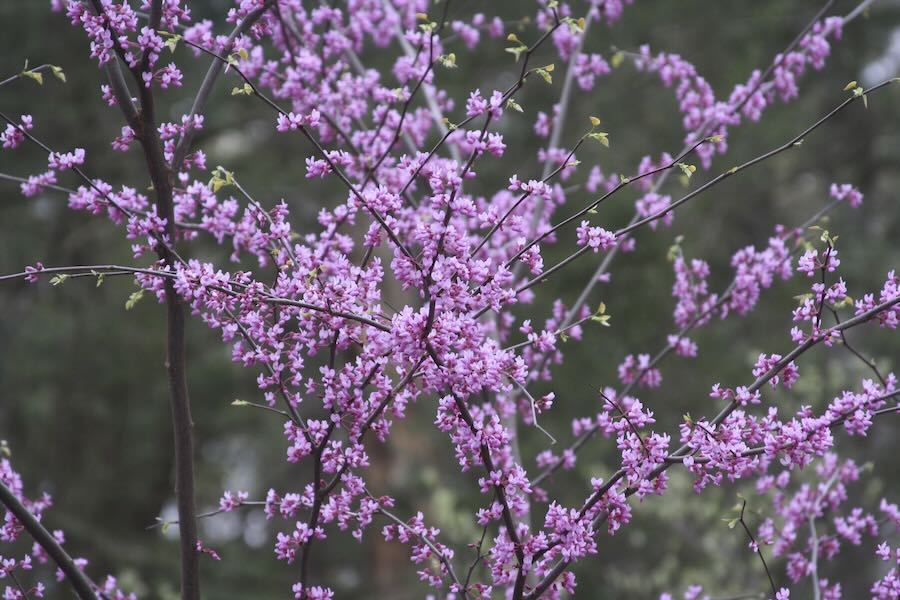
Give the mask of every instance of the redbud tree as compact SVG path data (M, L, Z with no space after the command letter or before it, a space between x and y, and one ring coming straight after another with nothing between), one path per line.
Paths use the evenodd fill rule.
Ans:
M646 237L666 236L680 210L730 178L752 177L758 163L777 161L851 111L865 111L873 102L897 102L896 79L828 91L834 108L797 124L778 144L753 157L728 157L728 139L740 124L747 136L773 105L794 101L811 72L823 70L846 28L859 26L871 0L837 11L833 0L824 3L792 40L731 89L718 91L681 55L648 45L599 53L587 49L636 7L631 0L517 2L518 19L492 15L492 2L473 12L460 0L239 0L214 20L198 19L181 0L53 0L50 7L86 37L96 69L96 106L119 130L105 155L91 156L73 140L41 128L41 114L11 114L0 105L2 154L29 153L47 159L42 173L3 173L26 197L57 193L71 208L108 221L130 241L134 259L126 264L45 264L40 257L0 280L45 285L128 278L138 286L126 306L153 297L166 315L166 370L174 441L176 520L164 524L179 533L181 598L200 599L200 572L228 568L228 559L198 536L198 520L233 511L260 511L277 533L270 551L295 581L283 596L315 600L335 597L334 584L312 567L311 557L325 545L376 536L407 547L411 566L433 597L534 599L579 596L575 568L598 560L598 540L628 528L636 502L666 502L670 472L687 472L697 493L747 479L756 494L739 500L722 535L740 535L748 546L746 569L759 569L761 597L785 600L793 589L811 589L814 598L840 598L841 582L829 577L828 564L846 545L865 545L872 562L886 562L869 590L873 598L900 598L899 550L886 539L900 524L900 510L889 497L872 506L853 506L847 492L868 471L835 448L840 436L865 436L897 410L897 379L850 341L848 331L888 337L900 322L900 275L886 271L876 289L854 286L854 265L841 264L844 246L866 242L841 235L841 214L865 210L863 189L839 179L805 221L771 225L771 236L755 245L730 249L730 284L713 286L709 261L690 254L677 236L666 258L673 276L662 345L614 358L592 349L597 361L619 360L617 381L600 381L582 398L562 398L553 391L555 369L579 348L586 328L630 327L615 320L602 300L616 285L613 268ZM284 426L281 443L295 483L254 498L244 490L224 490L216 511L197 514L194 453L185 320L198 319L218 334L234 362L254 374L260 395L236 404L268 412ZM132 598L137 596L66 549L66 534L53 526L50 495L26 495L22 476L7 457L0 467L4 599L40 598L51 585L71 588L79 598ZM465 510L481 536L455 548L421 511L399 512L390 489L375 489L367 477L373 447L391 444L394 424L414 413L426 418L480 499ZM779 308L792 319L789 331L771 330L768 348L732 382L709 372L709 394L677 422L661 422L641 394L664 385L677 394L679 373L661 371L672 357L703 361L696 331L749 316L774 286L791 286L797 302ZM292 153L253 159L285 161L286 186L331 184L317 201L314 224L293 215L288 202L245 184L249 164L210 165L201 142L212 102L259 106ZM603 165L616 148L616 130L640 135L640 125L573 110L575 95L601 95L622 69L636 72L676 99L683 131L682 147L665 150L646 134L646 156L625 173ZM819 409L791 402L785 393L803 377L803 354L819 346L860 362L867 374ZM618 467L581 480L580 503L561 501L560 474L574 469L584 447L613 447ZM486 58L506 61L509 83L453 95L445 85L453 70ZM67 81L58 65L27 65L20 72L4 74L0 86L30 95ZM546 284L571 265L592 262L593 273L574 297L553 298ZM145 176L141 181L104 180L93 174L100 162L137 158ZM529 130L531 162L506 161L508 127ZM568 432L543 426L559 402L581 411ZM633 218L618 223L603 209L628 201ZM540 85L555 98L548 105L525 100ZM204 65L206 75L194 81L182 74L187 63ZM673 592L695 599L714 592L694 586ZM403 303L388 302L389 290L405 290ZM209 243L225 248L210 260ZM766 516L751 519L748 502Z

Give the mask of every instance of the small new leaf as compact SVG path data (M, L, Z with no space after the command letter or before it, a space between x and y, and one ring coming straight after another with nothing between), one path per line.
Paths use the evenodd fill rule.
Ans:
M605 327L610 327L609 321L611 317L608 315L595 315L590 317L590 320L596 322Z
M245 406L249 404L247 401L239 399L235 399L231 404L233 406Z
M144 290L140 288L140 290L133 292L129 297L125 304L126 310L132 310L142 298L144 294Z
M440 63L446 68L457 68L455 53L450 53L446 55L441 55L439 58Z
M21 72L22 75L31 79L35 81L40 85L42 85L43 81L42 73L35 71L26 71Z
M515 101L511 98L509 98L506 103L506 107L517 111L518 112L522 113L523 109L521 105L520 105Z
M607 132L592 132L587 135L588 138L592 139L601 143L605 147L609 148L610 145Z
M667 260L670 262L674 262L677 257L681 255L682 251L680 244L676 241L668 250L667 255Z
M211 190L215 193L224 187L229 186L234 184L234 180L233 173L226 170L220 166L213 172L213 175L208 185Z
M66 274L61 274L53 277L50 280L51 285L57 286L65 282L70 276Z
M612 56L610 62L613 68L618 68L623 64L625 57L625 53L622 51L616 51Z
M601 122L600 118L599 118L595 116L590 116L589 119L592 126L595 127L599 126Z
M506 48L505 50L515 56L516 61L517 63L522 53L526 51L527 47L523 45L519 45L521 46Z
M246 49L241 47L238 51L238 54L242 60L249 60L249 55Z
M693 175L696 170L696 166L694 165L683 163L676 163L681 170L685 177L689 178Z
M544 79L547 84L552 84L552 77L550 73L552 70L553 65L549 65L550 69L546 68L539 68L534 71Z
M857 80L852 80L854 81L850 81L848 84L847 83L843 89L843 91L849 91L857 87L858 87Z
M164 44L173 54L176 50L178 42L181 40L181 36L176 34L169 34Z
M252 86L248 83L244 83L244 85L240 87L233 87L231 94L232 96L239 95L253 95L253 90Z
M64 83L66 83L66 77L64 72L61 67L55 65L51 65L51 69L54 76L58 79Z

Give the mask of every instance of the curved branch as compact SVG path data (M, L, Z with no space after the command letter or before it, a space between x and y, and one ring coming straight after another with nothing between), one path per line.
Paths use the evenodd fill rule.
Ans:
M96 587L76 565L74 561L56 540L53 536L21 502L4 483L0 480L0 500L22 525L31 536L51 557L66 577L72 586L77 596L83 600L97 600L98 596L94 591Z

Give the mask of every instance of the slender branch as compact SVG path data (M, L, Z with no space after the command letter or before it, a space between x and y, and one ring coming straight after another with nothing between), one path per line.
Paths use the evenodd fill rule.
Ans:
M745 521L744 517L747 501L743 499L739 519L740 524L751 541L751 547L760 558L772 590L773 596L777 595L777 591L775 583L768 566L762 554L761 549L751 531Z
M48 267L36 272L24 271L0 276L0 281L23 279L30 276L45 274L91 273L93 271L110 275L139 274L174 280L177 276L175 272L117 265L87 265L82 266ZM364 316L340 310L332 310L328 308L300 301L267 294L254 296L254 300L266 304L291 306L353 321L387 332L391 331L390 327ZM208 288L234 296L240 296L236 291L217 285L209 285ZM235 282L230 283L237 287L247 287Z
M179 520L166 520L160 517L156 517L157 522L146 527L147 531L148 530L179 524ZM212 517L227 512L231 511L220 508L208 512L197 514L196 517L198 520ZM242 501L234 508L258 506L266 506L266 501Z
M432 554L446 569L452 581L460 588L460 592L463 598L468 598L467 592L457 576L450 560L437 548L433 542L426 537L418 533L407 523L383 507L379 507L376 512L384 516L416 537L431 550ZM375 498L369 494L370 498Z
M193 119L193 116L202 113L218 78L224 69L226 64L216 57L212 60L195 98L189 114L189 120ZM235 28L228 37L223 48L226 52L230 51L236 38L245 32L272 6L275 0L266 0L264 4L249 13ZM195 132L194 128L186 128L175 149L171 165L175 168L181 165L188 153Z
M4 86L23 77L24 71L11 76L10 76L3 80L0 80L0 87ZM28 70L29 73L37 73L45 70L52 67L50 64L43 64Z
M4 482L0 481L0 500L22 525L31 536L47 553L54 561L66 577L73 588L77 596L83 600L97 600L96 587L77 566L74 561L56 540L53 536L23 504L7 486Z

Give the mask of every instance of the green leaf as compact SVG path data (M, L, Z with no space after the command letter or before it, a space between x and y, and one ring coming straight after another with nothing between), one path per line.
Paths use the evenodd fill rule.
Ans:
M584 30L586 25L586 21L584 17L577 19L570 16L562 19L561 22L565 24L569 27L571 33L576 34L582 33Z
M234 180L233 173L226 170L220 166L214 170L213 175L208 184L209 188L215 193L224 187L229 186L234 184Z
M231 94L232 96L239 95L253 95L253 90L252 86L248 83L244 83L244 85L240 87L233 87Z
M179 35L170 34L166 40L164 44L169 49L171 53L174 53L176 50L178 42L183 38Z
M249 405L249 402L240 399L236 399L230 404L233 406L244 406Z
M455 53L448 53L450 54L439 56L439 62L446 68L457 68Z
M607 132L592 132L587 135L588 139L589 138L599 142L605 147L609 148L610 144Z
M520 105L515 101L511 98L509 98L506 103L506 107L517 111L518 112L522 113L523 109L521 105Z
M133 292L129 297L125 304L126 310L131 310L142 298L144 294L145 289L140 289L140 290Z
M616 51L612 56L610 62L613 68L618 68L623 64L625 57L625 53L622 51Z
M598 117L592 116L589 117L590 122L593 127L596 127L600 125L601 121Z
M70 276L66 274L61 274L53 277L50 280L51 285L57 286L65 282Z
M681 170L685 177L689 178L693 175L696 170L696 166L694 165L683 163L675 163Z
M591 319L589 320L600 323L602 326L609 327L609 321L611 317L608 315L596 315L589 318Z
M535 72L539 75L544 79L547 84L552 84L552 78L551 74L555 67L552 63L547 66L535 69Z
M670 262L674 262L678 256L682 254L681 242L684 236L678 236L675 241L670 247L667 253L667 260Z
M42 73L35 71L23 71L21 74L22 76L27 77L35 81L40 85L42 85L43 81Z
M51 65L51 69L54 76L58 79L64 83L66 83L66 77L64 72L62 68L58 66Z
M246 49L244 48L240 48L237 53L240 58L244 60L248 60L249 59L249 55Z
M521 54L527 50L527 46L521 45L517 47L506 48L505 51L510 53L514 55L517 63L521 55Z

